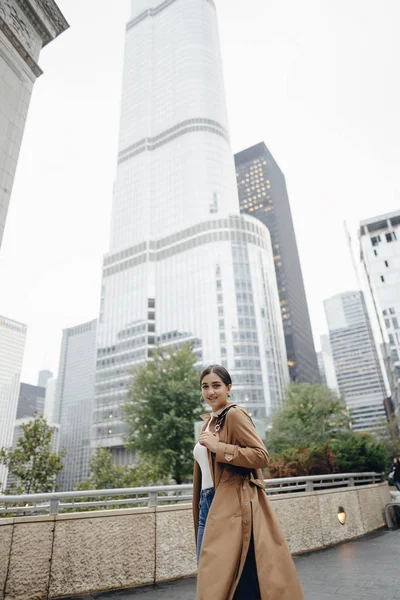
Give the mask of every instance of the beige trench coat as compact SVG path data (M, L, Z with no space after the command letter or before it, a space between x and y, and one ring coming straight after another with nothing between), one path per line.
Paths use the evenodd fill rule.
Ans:
M215 495L207 520L200 558L197 585L197 600L232 600L243 569L253 530L255 553L261 600L305 600L293 561L276 517L265 492L261 469L268 465L268 454L248 414L239 407L235 406L228 411L220 433L217 453L208 453L215 491ZM201 469L195 460L193 499L193 511L196 539L199 520L199 506L201 486ZM204 415L205 421L203 431L211 415ZM216 420L210 424L210 432L214 430Z

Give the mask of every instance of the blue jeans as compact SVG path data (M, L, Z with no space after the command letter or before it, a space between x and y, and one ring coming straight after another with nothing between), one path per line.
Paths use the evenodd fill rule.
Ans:
M394 483L394 484L399 492L400 490L400 482L395 480Z
M215 493L215 491L213 487L201 490L199 509L199 521L197 541L197 563L199 563L200 555L202 544L205 527L208 515Z

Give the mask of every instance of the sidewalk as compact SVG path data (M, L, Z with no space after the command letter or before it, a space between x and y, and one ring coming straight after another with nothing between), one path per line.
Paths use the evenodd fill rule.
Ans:
M400 599L400 530L395 531L382 531L342 545L294 558L302 582L306 600L389 600ZM156 586L111 592L97 593L90 596L73 596L65 600L195 600L195 579L189 579Z

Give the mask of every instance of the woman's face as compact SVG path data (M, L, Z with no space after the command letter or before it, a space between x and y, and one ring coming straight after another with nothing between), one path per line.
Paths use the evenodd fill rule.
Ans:
M230 383L227 387L218 375L214 373L210 373L203 378L201 385L204 399L211 408L214 413L226 405L228 401L228 394L232 386Z

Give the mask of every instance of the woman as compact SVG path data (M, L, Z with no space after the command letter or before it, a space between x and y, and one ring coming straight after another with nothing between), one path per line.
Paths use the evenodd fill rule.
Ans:
M211 415L205 415L199 441L194 450L195 460L194 473L193 512L197 545L198 565L197 600L305 600L291 556L278 523L265 492L262 471L268 464L268 454L248 414L228 400L232 384L231 378L224 366L212 365L204 370L200 379L203 397L212 410Z

